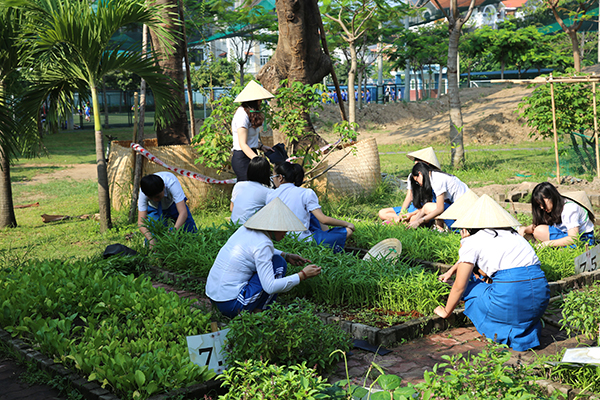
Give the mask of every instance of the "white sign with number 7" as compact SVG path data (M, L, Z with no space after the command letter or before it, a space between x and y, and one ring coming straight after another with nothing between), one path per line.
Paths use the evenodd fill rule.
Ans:
M575 274L579 274L583 272L588 272L597 270L598 264L598 260L600 257L600 245L599 245L587 250L585 253L584 253L574 259L574 264Z
M221 374L226 368L224 360L224 350L225 346L224 342L229 329L222 330L207 334L186 337L190 359L195 364L201 366L207 366L217 374Z

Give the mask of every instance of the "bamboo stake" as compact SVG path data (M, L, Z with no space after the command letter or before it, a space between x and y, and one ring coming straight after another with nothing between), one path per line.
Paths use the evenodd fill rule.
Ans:
M556 113L555 104L554 89L554 85L552 81L550 82L551 92L551 96L552 112L553 122L554 142L555 154L556 164L556 168L557 182L560 186L561 181L560 176L559 157L558 152L558 140L556 122Z
M594 123L594 131L595 145L596 161L597 177L600 177L600 156L598 144L598 126L597 109L596 86L596 82L594 82L592 87L593 97L593 101Z
M183 39L184 61L186 65L186 80L187 84L188 106L190 117L190 132L187 138L191 141L195 134L195 124L193 97L191 77L190 66L188 54L187 43L187 36L184 16L181 1L178 1L178 5L179 17L183 26L182 27Z

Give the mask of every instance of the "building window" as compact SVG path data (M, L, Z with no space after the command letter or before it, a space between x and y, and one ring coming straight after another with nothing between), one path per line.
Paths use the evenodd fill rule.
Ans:
M260 58L260 65L263 66L269 61L270 57L271 56L265 56L261 55Z

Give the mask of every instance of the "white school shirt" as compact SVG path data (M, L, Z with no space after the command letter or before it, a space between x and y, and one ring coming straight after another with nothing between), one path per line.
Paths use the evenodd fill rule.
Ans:
M312 189L297 187L292 183L284 183L275 190L269 193L267 197L267 204L276 197L279 197L291 210L307 228L310 226L310 213L316 209L320 209L321 208L318 201L318 197ZM298 239L311 238L308 240L312 240L312 233L308 229L300 233Z
M233 208L231 218L231 222L243 224L246 221L266 204L267 195L274 190L257 182L251 181L242 181L235 184L232 192L231 201L233 204Z
M237 298L240 292L254 274L257 273L264 291L269 294L287 292L300 283L299 275L295 274L277 279L274 277L272 258L274 254L280 255L281 251L274 249L273 242L264 231L249 229L243 226L233 234L220 251L208 275L206 286L206 293L209 298L217 302L229 301Z
M444 199L449 200L451 204L453 203L465 193L468 189L467 185L460 181L457 177L432 170L430 178L431 185L434 192L437 196L444 194Z
M235 113L232 122L233 147L231 148L234 150L242 150L239 143L238 134L238 128L242 127L248 130L247 138L246 142L250 148L257 148L259 145L259 137L260 127L254 129L251 125L249 117L243 107L239 107Z
M185 200L185 195L179 181L175 175L166 171L162 171L153 174L162 178L165 185L164 196L161 202L163 211L167 209L174 203L178 203ZM158 202L155 202L149 199L140 189L138 200L138 210L143 212L147 210L149 205L157 209L158 207Z
M490 277L497 271L533 265L539 265L540 262L534 250L527 240L515 232L504 230L499 230L483 229L472 235L461 240L461 247L459 251L459 262L466 262L477 266ZM498 236L494 237L496 232Z
M592 232L594 228L594 224L589 218L588 211L574 202L566 199L561 215L561 223L554 226L563 232L568 233L568 230L577 227L579 230L579 234L583 234L588 232Z

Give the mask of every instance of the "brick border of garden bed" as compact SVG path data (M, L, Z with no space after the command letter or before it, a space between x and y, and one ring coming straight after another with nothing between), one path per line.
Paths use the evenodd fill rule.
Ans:
M67 368L62 363L57 363L42 353L32 348L21 339L13 339L10 333L0 327L0 340L6 344L13 350L20 355L28 362L34 363L37 368L47 372L53 377L64 377L69 380L73 388L80 392L86 400L122 400L118 396L106 389L103 389L99 383L95 381L89 381L84 377ZM146 400L165 400L174 396L182 395L184 399L191 399L202 398L205 394L214 393L222 393L221 383L213 379L206 382L178 389L165 393L151 396Z

